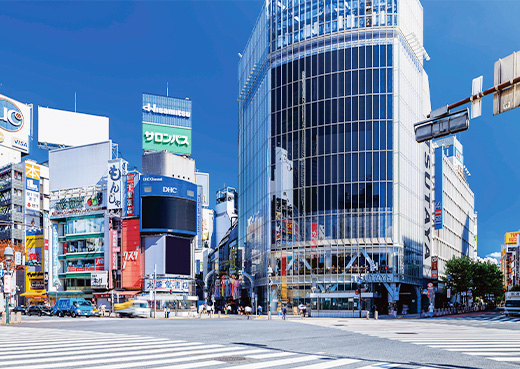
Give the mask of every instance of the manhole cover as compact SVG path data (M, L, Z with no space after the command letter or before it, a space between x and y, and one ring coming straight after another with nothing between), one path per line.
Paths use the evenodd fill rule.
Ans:
M245 357L237 356L226 356L222 357L219 357L214 359L214 360L226 362L230 362L246 360L246 358Z
M403 335L410 334L419 334L415 332L396 332L396 334L405 334Z

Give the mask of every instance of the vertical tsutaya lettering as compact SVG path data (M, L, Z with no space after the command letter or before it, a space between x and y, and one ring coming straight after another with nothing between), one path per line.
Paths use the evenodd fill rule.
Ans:
M426 142L425 161L424 160L425 168L425 177L424 181L425 187L425 197L424 195L425 203L424 231L425 240L424 238L424 247L423 252L425 261L430 257L430 239L431 223L430 225L431 217L431 197L430 193L431 189L431 180L430 171L431 167L430 148L430 142Z

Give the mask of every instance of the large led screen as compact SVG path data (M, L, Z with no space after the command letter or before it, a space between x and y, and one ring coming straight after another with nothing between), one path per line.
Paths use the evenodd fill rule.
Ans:
M142 220L141 227L142 231L151 230L157 231L162 230L166 232L179 233L196 234L196 201L172 197L154 196L146 196L142 198Z
M166 237L165 267L166 274L186 275L190 275L191 259L191 243L190 239L179 238L175 237Z

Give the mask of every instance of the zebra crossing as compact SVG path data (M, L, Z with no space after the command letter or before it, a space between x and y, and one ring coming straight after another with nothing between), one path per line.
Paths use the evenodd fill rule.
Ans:
M511 322L520 322L520 316L507 316L504 314L495 312L491 313L475 315L457 316L452 316L441 318L441 320L451 320L462 321L469 322L467 321L490 322L500 323Z
M495 328L469 325L456 325L446 319L434 319L432 320L393 320L349 321L347 326L337 326L340 321L334 320L323 321L313 320L308 320L303 323L329 327L380 338L384 338L416 345L423 345L429 347L488 359L500 362L506 362L516 364L520 363L520 330Z
M25 368L38 369L71 368L110 369L143 368L171 368L182 369L186 368L251 369L274 368L311 369L341 368L354 369L431 369L427 367L400 366L392 363L373 363L369 361L352 358L338 358L328 356L322 353L308 354L247 346L214 344L128 334L110 333L43 328L12 326L0 327L0 362L3 369Z

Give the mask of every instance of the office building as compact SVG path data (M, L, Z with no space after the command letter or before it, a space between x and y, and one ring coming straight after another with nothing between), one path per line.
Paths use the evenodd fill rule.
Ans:
M423 10L419 0L341 0L333 2L317 0L270 0L265 2L239 62L239 166L238 171L239 247L245 247L246 270L254 277L259 301L265 308L269 300L273 311L283 304L311 304L312 309L332 313L360 308L356 288L363 291L362 309L375 304L384 312L389 305L408 304L411 312L419 309L422 284L431 276L431 182L433 159L430 145L415 143L413 124L424 119L430 111L428 78L423 65L428 56L423 46ZM272 268L272 288L268 288L268 267Z

